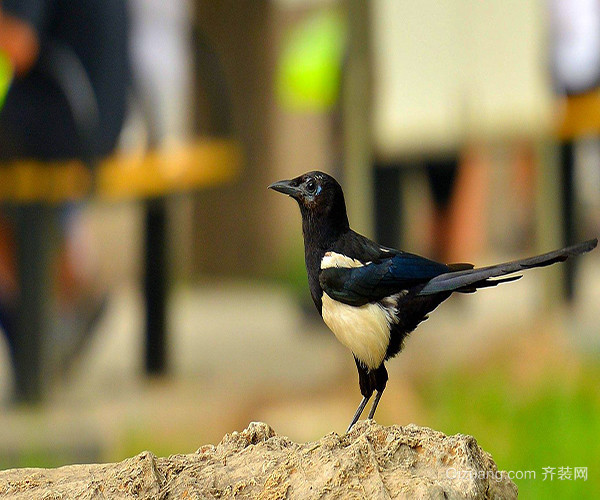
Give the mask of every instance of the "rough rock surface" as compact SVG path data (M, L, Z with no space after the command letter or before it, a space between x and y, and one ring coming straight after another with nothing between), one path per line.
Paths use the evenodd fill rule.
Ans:
M275 433L266 423L251 423L245 431L227 434L217 446L205 445L193 454L158 458L148 451L116 464L74 465L53 469L14 469L0 472L0 498L23 499L90 499L94 498L129 499L241 498L274 499L290 498L309 499L313 498L500 499L517 498L517 488L504 473L499 471L490 455L480 448L473 437L463 435L447 436L442 433L415 425L383 427L371 421L360 421L348 435L329 434L315 442L299 444Z

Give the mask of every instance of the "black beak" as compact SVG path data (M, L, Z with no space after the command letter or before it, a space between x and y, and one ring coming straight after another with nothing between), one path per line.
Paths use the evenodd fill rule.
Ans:
M272 189L281 193L286 194L292 197L296 198L302 193L301 189L291 184L294 181L290 180L282 180L274 183L268 186L268 189Z

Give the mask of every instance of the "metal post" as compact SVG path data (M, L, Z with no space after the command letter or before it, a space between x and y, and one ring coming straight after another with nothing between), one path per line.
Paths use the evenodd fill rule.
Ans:
M536 210L537 214L537 243L540 252L560 247L563 243L561 220L562 212L561 182L562 184L559 150L557 144L550 140L541 140L538 145L538 186ZM543 293L544 306L554 305L563 298L562 289L565 270L564 265L548 267L542 275L545 282Z
M145 240L144 244L145 252L144 284L146 319L145 367L147 374L163 374L167 368L166 332L167 328L166 321L167 285L168 267L166 236L167 230L167 212L164 199L160 198L155 200L151 200L146 204L145 227Z
M17 401L33 403L42 400L45 384L44 347L45 337L49 323L51 289L50 266L56 218L56 208L41 204L23 204L16 208L16 229L18 272L20 292L17 308L17 315L14 325L14 345L15 393Z

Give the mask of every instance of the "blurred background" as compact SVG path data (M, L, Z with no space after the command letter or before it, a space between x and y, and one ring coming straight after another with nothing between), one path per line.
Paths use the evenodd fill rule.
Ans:
M62 352L46 354L43 389L32 398L19 396L13 368L11 331L11 299L20 294L11 264L19 255L9 237L14 200L3 208L8 222L0 245L4 335L0 341L0 467L53 466L79 462L117 461L147 449L159 455L191 452L259 419L296 441L316 440L329 431L343 432L360 398L353 358L331 335L315 312L306 283L299 212L294 202L266 190L269 183L316 169L332 173L344 186L352 228L386 244L448 262L465 261L485 266L599 236L600 226L600 7L592 0L455 0L451 2L386 0L159 1L128 0L126 33L130 71L126 113L114 146L95 153L108 158L132 151L159 151L221 138L241 151L241 165L225 181L116 200L96 195L60 216L64 243L58 243L53 274L49 344L66 344ZM472 434L503 470L536 471L536 479L515 480L525 498L597 498L600 493L600 315L600 254L596 251L569 264L529 272L518 282L468 296L452 297L412 334L402 354L387 364L391 378L376 418L383 425L416 423L448 433ZM147 217L159 201L164 218L166 267L155 279L167 283L164 353L158 366L148 363L145 299L147 292ZM587 480L573 477L574 467L587 467ZM545 467L554 467L556 475L543 481ZM15 61L13 86L22 77ZM3 2L4 20L10 15L10 2ZM73 339L63 333L76 323Z

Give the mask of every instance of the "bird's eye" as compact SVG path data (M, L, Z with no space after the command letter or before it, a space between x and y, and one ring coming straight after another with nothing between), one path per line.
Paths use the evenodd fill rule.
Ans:
M310 179L306 184L306 189L309 194L313 194L316 192L317 186L317 185L314 179Z

